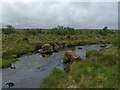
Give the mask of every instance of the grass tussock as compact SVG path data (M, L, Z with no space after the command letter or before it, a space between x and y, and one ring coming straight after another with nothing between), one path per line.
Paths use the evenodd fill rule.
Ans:
M96 50L87 50L86 53L86 57L95 56L96 54L96 56L100 54L101 53Z
M54 68L48 77L43 80L43 85L42 83L41 88L56 88L57 85L57 89L58 88L62 87L64 81L65 82L67 80L66 75L63 71L57 68Z

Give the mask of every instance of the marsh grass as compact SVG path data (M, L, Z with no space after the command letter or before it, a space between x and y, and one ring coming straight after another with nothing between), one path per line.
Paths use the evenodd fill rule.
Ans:
M67 77L66 79L66 74L61 70L57 68L54 68L48 77L43 80L43 84L39 87L44 88L54 88L58 87L58 88L62 87L61 84L62 86L65 81L66 83Z
M57 88L60 86L63 88L95 88L117 88L118 86L118 67L117 63L109 63L112 61L118 61L118 48L116 47L110 47L112 48L107 48L99 51L100 55L96 54L93 54L93 50L92 53L90 50L89 54L90 56L86 58L86 60L78 62L73 62L70 66L70 70L67 74L62 71L61 71L57 69L53 70L49 76L43 80L43 84L42 82L43 88L47 87L48 88L52 87L50 86ZM52 84L49 82L54 82L55 84L50 85ZM59 81L58 79L59 77Z
M103 67L101 64L93 62L86 62L82 63L74 63L71 67L70 75L72 76L73 80L75 80L79 86L79 87L84 88L113 88L117 87L117 74L118 76L117 70L117 66L115 65L108 68L109 67Z
M53 29L55 30L48 29L50 30L46 30L38 29L40 30L35 29L21 30L15 30L15 33L7 34L2 33L2 54L6 53L10 53L9 54L8 56L2 56L2 61L4 62L5 59L3 58L8 57L5 62L12 63L10 62L15 59L10 58L14 55L19 55L23 54L23 55L31 53L33 53L35 49L35 47L31 46L28 44L22 41L22 39L27 37L27 38L33 42L39 42L44 44L49 43L64 43L68 45L68 46L73 45L83 45L104 43L108 43L118 45L118 40L117 42L118 36L117 38L118 32L109 32L106 36L98 34L100 33L95 33L98 31L94 30L73 30L73 28L68 28L68 30L66 31L67 28L59 27L58 26L57 30ZM5 68L6 67L10 65L5 66L4 64ZM73 33L75 34L72 34Z
M86 53L86 57L88 57L97 55L101 54L96 50L87 50Z
M103 49L96 53L96 55L92 55L92 54L93 53L89 54L93 56L88 58L86 58L90 61L94 61L98 63L100 63L107 66L117 65L119 59L118 52L118 47L116 46L117 47L113 47L109 49L110 48L107 48Z

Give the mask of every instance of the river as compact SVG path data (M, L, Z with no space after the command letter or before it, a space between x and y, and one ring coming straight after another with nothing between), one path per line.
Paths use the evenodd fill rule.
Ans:
M62 61L63 57L65 51L71 49L84 60L84 59L86 56L86 50L90 49L99 50L103 47L99 47L102 45L105 45L103 44L93 44L95 45L90 45L80 46L81 48L82 46L82 49L78 49L79 46L74 47L68 48L66 48L57 52L52 53L52 55L46 57L42 57L42 55L38 53L33 55L27 56L23 56L19 58L20 60L12 64L12 66L16 67L16 69L9 69L11 68L3 69L2 72L2 86L3 88L7 88L9 87L5 85L6 83L12 81L10 82L14 82L14 86L11 88L39 88L40 84L41 84L43 79L47 76L48 76L51 70L56 67L62 69L63 69L64 66ZM113 45L107 44L106 48L108 48L112 46Z

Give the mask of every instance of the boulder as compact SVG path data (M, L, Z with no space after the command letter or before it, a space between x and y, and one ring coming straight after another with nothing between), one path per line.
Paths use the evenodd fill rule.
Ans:
M41 49L40 53L43 54L49 54L53 52L53 48L52 45L48 44L44 44Z
M78 47L78 49L82 49L82 47Z
M53 45L52 43L53 48L53 52L58 52L59 50L59 46L58 45L54 43Z
M53 54L42 54L42 57L48 57Z
M99 46L104 48L107 47L106 43L105 45L104 45Z
M81 60L80 56L76 55L73 51L69 50L64 53L64 57L63 62L66 63L64 64L69 63L73 61L77 61Z

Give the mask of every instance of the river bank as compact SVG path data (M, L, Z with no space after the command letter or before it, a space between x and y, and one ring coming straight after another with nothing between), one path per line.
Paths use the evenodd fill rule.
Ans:
M78 62L74 61L74 62L70 64L70 71L67 73L66 73L58 68L54 68L50 74L45 78L43 80L42 85L41 83L40 88L116 88L120 87L117 85L119 84L118 79L118 64L119 60L118 51L118 47L112 46L114 47L109 48L105 48L100 50L101 51L96 52L92 52L92 50L89 51L91 52L87 52L87 58L86 58L83 60Z

